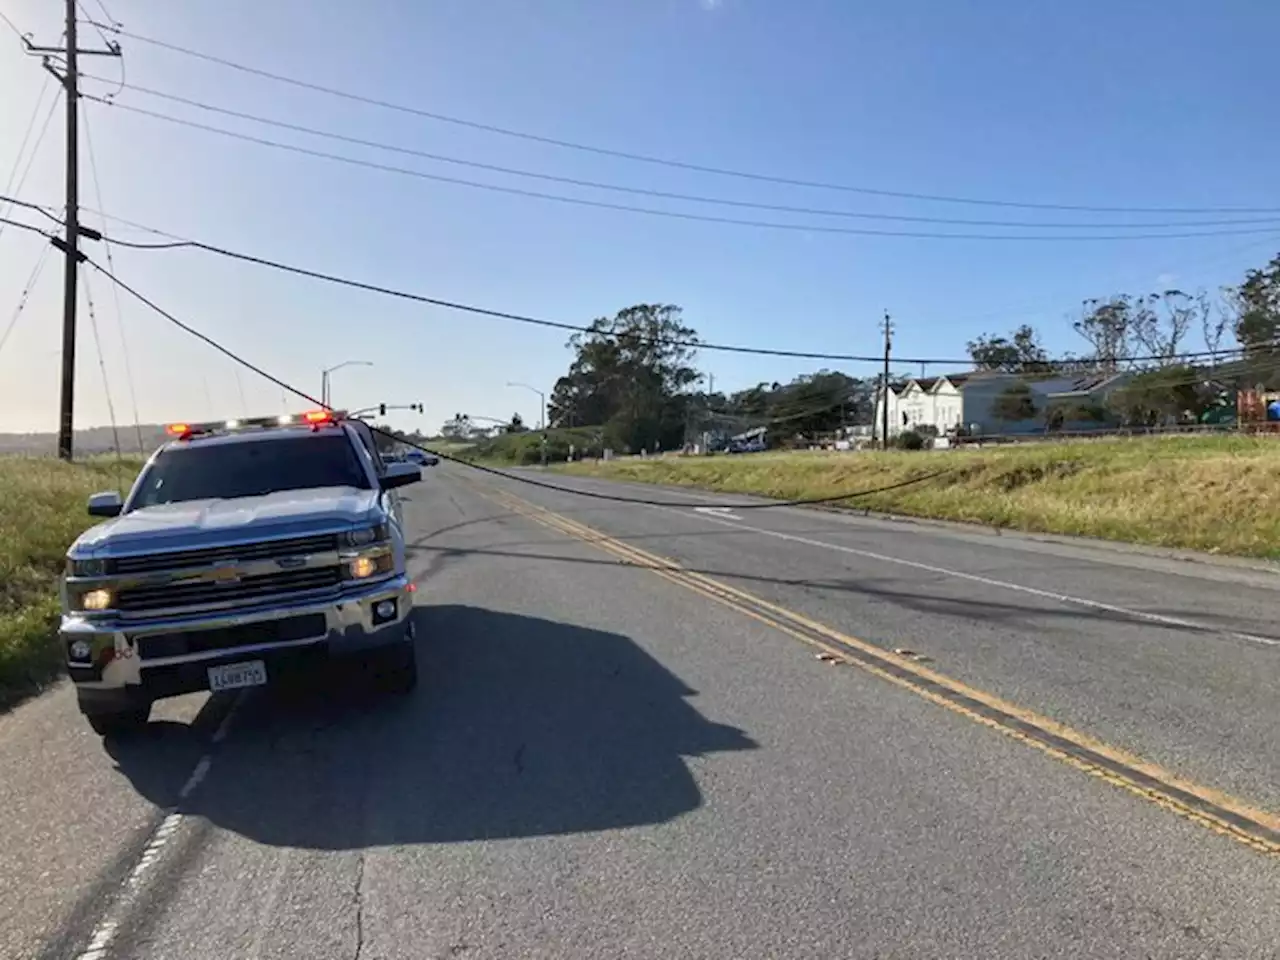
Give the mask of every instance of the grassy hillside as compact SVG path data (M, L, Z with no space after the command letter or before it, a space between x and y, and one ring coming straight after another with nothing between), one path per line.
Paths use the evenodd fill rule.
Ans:
M1231 436L1095 441L925 452L787 453L613 461L565 466L565 470L615 479L689 486L782 498L819 497L880 487L942 469L953 472L905 489L844 501L840 505L913 516L972 522L1028 531L1086 536L1280 560L1280 440Z
M38 689L56 675L63 662L53 634L58 614L57 581L63 567L63 557L70 542L93 522L85 510L87 495L105 489L122 489L135 477L139 463L127 462L122 469L114 459L101 459L79 464L66 464L51 458L0 457L0 580L0 708Z

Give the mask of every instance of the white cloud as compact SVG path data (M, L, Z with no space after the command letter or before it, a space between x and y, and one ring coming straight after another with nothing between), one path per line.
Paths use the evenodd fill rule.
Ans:
M1156 282L1160 289L1169 289L1178 281L1178 274L1166 272L1159 274L1156 278Z
M700 6L705 10L710 11L714 11L722 7L724 0L699 0Z

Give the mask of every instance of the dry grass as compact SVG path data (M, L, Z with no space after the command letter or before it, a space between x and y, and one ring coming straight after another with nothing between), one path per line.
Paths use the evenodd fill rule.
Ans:
M1280 439L1229 436L1097 441L910 453L782 453L574 464L569 471L614 479L689 486L718 491L756 494L783 499L826 496L880 487L944 468L952 473L901 490L847 500L840 505L905 515L979 523L1020 530L1092 537L1245 556L1280 559Z
M98 459L74 465L45 458L0 457L0 586L0 708L35 691L55 677L63 662L54 634L58 613L57 582L63 567L65 551L74 538L93 522L84 509L88 495L99 490L124 488L134 478L140 463L126 461L122 466L113 459Z

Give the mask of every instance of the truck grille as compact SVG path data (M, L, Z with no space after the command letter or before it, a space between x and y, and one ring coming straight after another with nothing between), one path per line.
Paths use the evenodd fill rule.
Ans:
M129 574L200 567L229 562L242 562L311 554L337 550L339 546L337 533L193 550L120 557L108 562L108 573Z
M134 613L154 610L266 599L278 595L336 587L341 581L342 575L340 567L333 566L247 577L235 582L195 581L139 586L119 590L115 607L122 612Z

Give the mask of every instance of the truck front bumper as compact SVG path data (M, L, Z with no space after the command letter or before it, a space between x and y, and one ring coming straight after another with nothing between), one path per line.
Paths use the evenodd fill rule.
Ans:
M84 712L106 712L136 708L161 698L209 689L208 668L219 665L254 660L264 661L269 679L346 656L355 656L412 640L413 585L402 575L319 600L312 598L207 613L141 620L103 619L64 615L60 628L61 644ZM76 657L88 647L89 657Z

